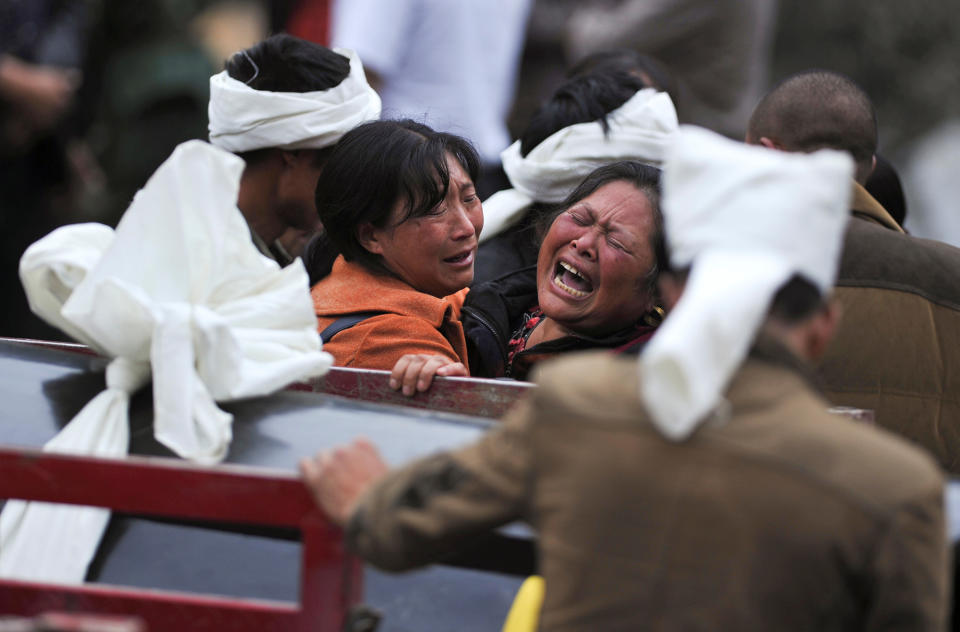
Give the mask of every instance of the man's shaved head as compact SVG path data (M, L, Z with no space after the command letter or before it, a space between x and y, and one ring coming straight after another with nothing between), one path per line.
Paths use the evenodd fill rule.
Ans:
M753 112L748 126L747 143L760 144L765 137L775 146L786 151L809 152L824 148L840 149L851 153L857 165L856 179L863 184L873 168L873 160L877 145L877 123L875 111L867 94L854 82L846 76L831 71L808 71L787 77L762 99Z

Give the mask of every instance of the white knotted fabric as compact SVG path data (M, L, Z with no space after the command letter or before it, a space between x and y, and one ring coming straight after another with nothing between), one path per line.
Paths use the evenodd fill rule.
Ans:
M381 98L367 83L360 59L354 52L346 49L334 50L350 59L350 73L338 86L325 90L300 93L256 90L230 77L226 70L210 77L209 138L211 143L230 152L242 152L273 147L284 149L319 149L333 145L346 133L361 123L379 118L381 111Z
M562 129L543 140L524 157L520 151L520 141L515 142L501 153L503 168L513 188L499 191L483 202L485 225L480 238L481 242L498 234L521 218L525 209L535 201L553 203L563 201L590 172L603 165L622 160L634 160L659 167L678 125L676 110L668 95L646 87L639 91L621 106L607 115L608 131L597 121L572 125Z
M701 128L682 126L665 160L662 205L671 265L678 269L692 267L681 298L640 356L641 396L657 429L670 440L684 440L719 408L730 379L742 363L778 289L795 274L802 275L826 295L835 279L849 208L854 167L849 154L826 149L810 154L793 154L735 142Z
M114 229L96 222L60 227L30 246L21 258L20 275L31 310L75 340L91 346L96 346L84 333L61 315L61 308L75 289L97 263L104 252L114 239Z
M293 381L326 373L333 357L322 351L305 270L300 261L283 268L257 252L236 202L244 161L199 140L180 145L137 195L115 232L105 226L86 224L60 228L30 247L21 259L21 277L32 308L43 318L113 359L106 369L107 389L91 400L43 450L112 457L125 456L129 442L128 416L130 395L153 377L155 438L180 456L203 463L215 463L225 458L232 436L232 416L218 408L215 402L267 394ZM0 576L70 583L81 582L110 515L105 509L10 501L0 516Z

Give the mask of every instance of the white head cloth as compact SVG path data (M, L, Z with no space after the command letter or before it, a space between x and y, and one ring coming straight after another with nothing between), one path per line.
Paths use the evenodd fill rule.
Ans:
M331 355L322 352L305 269L299 261L283 269L257 252L236 202L244 161L202 141L191 141L180 145L137 195L115 232L102 225L88 224L62 227L28 248L21 260L20 273L31 307L46 320L112 359L106 371L107 389L91 400L43 450L111 457L125 457L129 442L128 409L130 395L153 376L155 438L182 457L209 464L224 459L232 437L232 417L213 402L264 395L289 383L326 372L332 363ZM73 583L82 581L110 514L105 509L9 501L0 516L0 576Z
M800 274L827 294L834 283L850 202L853 161L846 153L824 149L812 154L794 154L738 143L697 127L683 126L665 160L662 207L672 267L693 267L680 300L641 355L641 395L656 427L670 440L683 440L716 409L733 375L744 359L778 289L795 274Z
M516 141L501 154L502 164L513 188L498 192L483 202L485 224L480 241L488 239L513 224L534 201L554 203L563 201L590 172L603 165L622 160L635 160L659 167L672 137L678 126L676 111L668 95L647 87L639 91L621 106L607 115L609 130L606 134L600 122L596 121L572 125L562 129L543 140L524 157L520 152L520 141Z
M350 73L340 84L327 90L301 93L260 91L230 77L226 70L210 78L209 125L209 139L212 144L231 152L242 152L273 147L285 149L319 149L333 145L346 133L361 123L379 118L381 110L380 97L367 83L359 57L352 50L336 49L338 53L350 58Z

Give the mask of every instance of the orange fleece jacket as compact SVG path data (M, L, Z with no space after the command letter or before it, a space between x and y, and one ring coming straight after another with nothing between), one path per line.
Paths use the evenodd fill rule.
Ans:
M340 255L334 263L331 274L313 287L311 292L318 321L318 330L322 331L337 319L357 312L382 311L387 313L371 317L337 334L322 348L333 355L336 366L390 370L402 355L417 353L441 355L468 366L465 336L460 319L460 311L467 293L467 288L447 297L439 298L416 290L397 278L372 273L358 263L348 262Z

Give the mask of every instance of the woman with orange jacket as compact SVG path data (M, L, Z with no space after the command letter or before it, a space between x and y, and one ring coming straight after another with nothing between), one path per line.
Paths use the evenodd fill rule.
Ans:
M483 213L474 185L480 164L475 149L463 137L437 132L412 120L370 122L350 131L338 142L317 183L316 204L329 241L340 252L330 274L311 289L324 349L333 355L337 366L391 370L403 355L421 354L446 358L460 374L466 374L467 354L460 312L473 272Z

